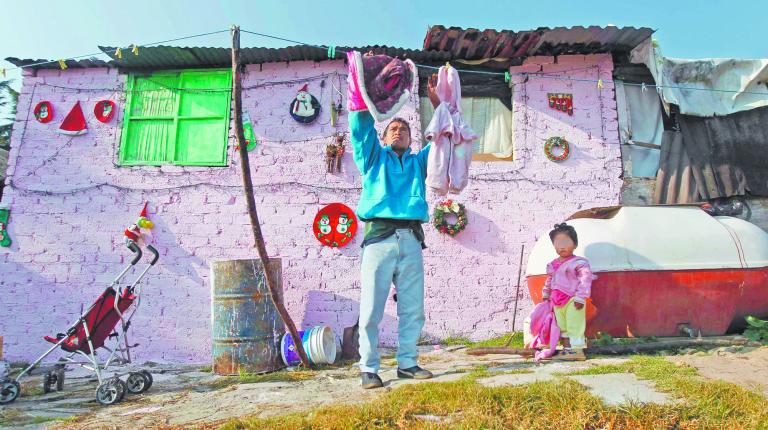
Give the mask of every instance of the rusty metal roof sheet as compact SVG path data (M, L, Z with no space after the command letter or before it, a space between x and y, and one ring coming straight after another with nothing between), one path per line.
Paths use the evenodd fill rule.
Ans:
M654 30L646 28L623 27L572 27L542 28L527 31L493 30L464 29L457 27L446 28L440 24L429 28L422 48L427 51L450 52L454 57L469 60L478 60L492 58L520 58L538 55L586 54L601 53L627 53L653 34Z

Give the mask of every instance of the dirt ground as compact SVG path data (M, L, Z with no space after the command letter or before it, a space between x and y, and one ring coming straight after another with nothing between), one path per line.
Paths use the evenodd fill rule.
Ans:
M40 384L40 377L32 378L24 387L26 392L13 404L0 408L0 427L7 428L105 429L212 428L230 419L250 415L264 417L303 411L329 404L364 402L403 384L452 381L481 366L510 380L504 383L520 384L548 378L593 366L622 363L629 357L597 358L582 362L560 362L538 363L513 355L469 356L463 347L428 348L422 352L422 364L435 373L435 379L423 382L396 379L394 359L385 359L380 373L386 385L382 390L364 390L360 389L357 369L350 365L319 371L308 379L299 381L291 380L251 383L237 383L206 372L202 366L185 366L151 363L145 365L154 375L154 385L148 392L137 396L126 396L122 402L110 407L99 406L94 399L95 381L88 374L72 372L68 373L65 391L42 395L35 387ZM689 351L688 355L669 356L668 360L693 365L706 378L719 379L749 387L768 395L768 348L738 348L720 348L709 352Z
M696 368L700 375L706 378L729 382L759 391L768 397L768 348L755 349L747 352L737 353L735 349L721 348L710 354L699 354L672 356L668 358L674 362L687 364Z

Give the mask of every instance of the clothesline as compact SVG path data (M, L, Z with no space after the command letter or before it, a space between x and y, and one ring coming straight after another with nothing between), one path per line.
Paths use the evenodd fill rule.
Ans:
M457 68L458 73L481 74L504 77L506 81L512 76L532 77L575 82L594 83L599 87L605 84L616 84L616 80L588 79L559 76L565 71L555 72L497 72ZM645 88L651 86L658 90L666 88L693 91L700 91L724 93L736 93L760 95L768 96L768 92L745 91L713 88L703 88L675 85L648 85L640 83L621 82L627 86L634 86ZM241 30L241 33L249 34L324 50L328 52L329 59L335 58L336 49L335 45L317 45L295 40L267 34L245 30ZM139 45L134 45L120 49L130 50L134 47L139 48L200 37L224 33L231 30L220 30L211 32L198 34ZM33 63L4 70L5 72L71 60L102 55L109 55L105 52L101 52L70 57L63 60L53 60ZM417 63L416 66L425 69L436 70L440 67ZM218 91L231 91L220 89L211 89ZM343 49L337 52L347 53ZM206 89L195 89L200 92ZM129 53L125 55L133 55Z

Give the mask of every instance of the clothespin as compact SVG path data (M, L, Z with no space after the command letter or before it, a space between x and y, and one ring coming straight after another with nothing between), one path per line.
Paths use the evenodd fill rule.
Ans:
M598 78L597 85L598 90L602 90L604 86L603 80Z
M335 46L329 44L327 56L328 54L328 59L332 59L331 60L335 58L336 50Z
M137 45L135 44L133 44L131 51L135 56L138 56L139 54L139 49Z
M662 90L663 88L662 86L657 84L655 87L658 94L662 94Z
M122 52L120 47L119 47L117 48L116 49L114 54L118 59L122 59Z
M1 70L0 68L0 72L5 79L6 76L6 70L7 69L3 68Z
M58 61L59 65L62 71L67 69L67 64L66 66L65 60L61 59L59 60Z
M450 70L451 66L449 62L447 61L446 60L445 66L446 70Z
M641 92L645 93L647 91L647 87L645 83L642 83L641 86Z
M511 79L511 77L509 71L506 71L504 75L505 83L509 83Z

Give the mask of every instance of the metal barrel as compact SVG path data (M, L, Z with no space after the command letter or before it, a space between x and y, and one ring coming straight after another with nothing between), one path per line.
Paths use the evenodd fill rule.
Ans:
M213 372L222 375L232 375L273 371L284 367L280 353L280 341L285 329L270 296L263 267L259 259L243 259L213 262L211 266L212 304ZM272 258L268 263L268 267L277 283L280 300L282 300L281 260Z

